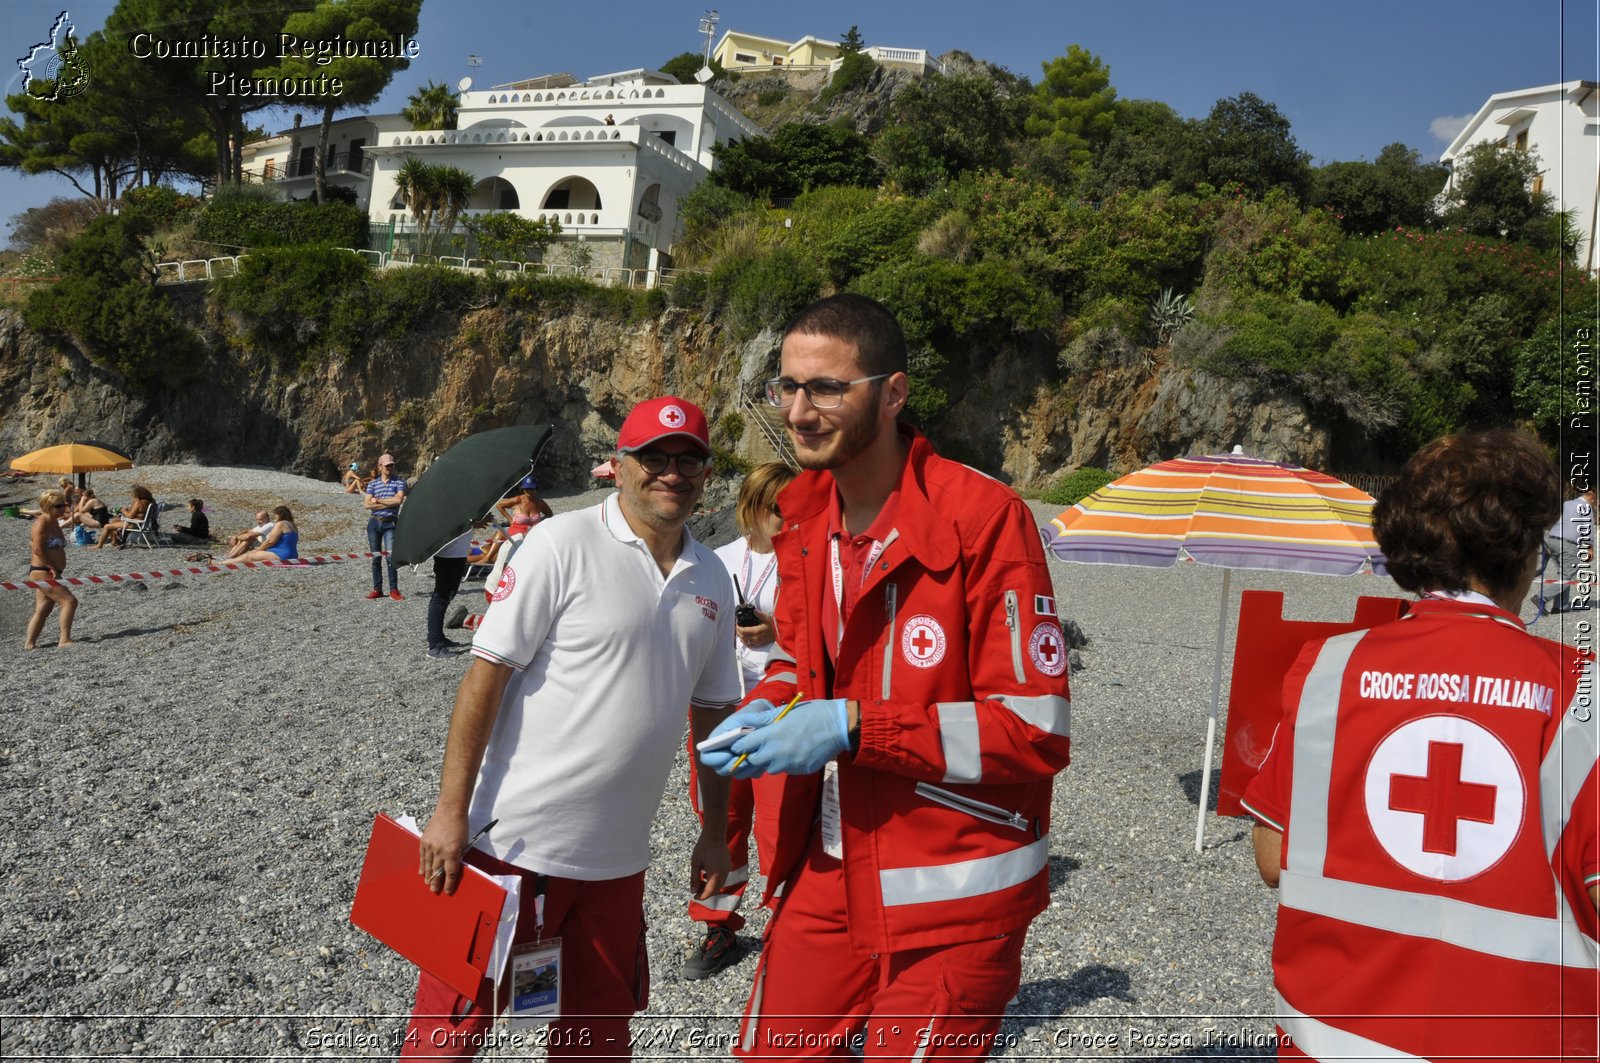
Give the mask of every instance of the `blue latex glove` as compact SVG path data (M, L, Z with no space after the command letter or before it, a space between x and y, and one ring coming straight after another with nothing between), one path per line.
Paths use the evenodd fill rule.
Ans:
M768 699L756 699L743 708L724 719L707 737L707 741L739 728L764 726L777 716L778 711ZM720 749L709 751L696 751L701 763L721 775L729 774L731 764L740 756L725 746Z
M781 710L773 709L746 723L758 729L735 741L726 752L732 754L726 769L718 769L720 774L731 774L736 778L752 778L767 774L810 774L821 770L824 765L850 748L847 703L843 698L800 702L779 720ZM736 768L732 766L741 754L747 758Z

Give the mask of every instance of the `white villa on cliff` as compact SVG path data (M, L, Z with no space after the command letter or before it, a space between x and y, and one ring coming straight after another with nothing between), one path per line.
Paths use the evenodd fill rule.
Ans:
M657 71L639 69L594 77L580 83L566 74L461 93L457 130L382 132L365 153L373 164L368 214L374 226L403 225L410 219L394 179L409 155L431 164L461 167L479 179L467 214L507 209L533 219L554 218L566 237L582 237L605 264L650 269L679 235L678 202L712 170L714 145L759 134L763 131L714 91L702 85L684 85Z
M1440 161L1451 166L1466 150L1480 143L1491 142L1536 153L1542 169L1534 188L1553 194L1557 210L1573 213L1580 235L1576 261L1586 269L1593 270L1600 262L1595 250L1597 221L1600 216L1600 85L1593 81L1574 81L1500 93L1491 96L1440 156ZM1454 171L1442 194L1448 198L1455 189Z
M336 120L330 138L329 184L353 187L372 224L375 240L384 231L405 231L413 220L396 186L396 174L410 155L430 164L460 167L478 179L466 216L496 210L513 211L531 219L552 218L561 224L563 243L582 242L593 264L652 270L680 233L677 203L713 169L713 146L764 132L716 92L702 85L685 85L658 71L638 69L578 80L569 74L558 74L461 93L455 130L418 131L397 115L366 116ZM293 129L245 146L245 166L254 179L273 183L285 198L307 198L313 187L317 126L297 124Z

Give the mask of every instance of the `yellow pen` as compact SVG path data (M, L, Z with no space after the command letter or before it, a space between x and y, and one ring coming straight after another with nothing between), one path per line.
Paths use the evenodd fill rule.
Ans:
M772 722L774 724L782 719L793 707L800 702L803 697L803 693L797 692L791 701L786 705ZM749 754L741 754L735 761L730 771L736 769L745 762Z

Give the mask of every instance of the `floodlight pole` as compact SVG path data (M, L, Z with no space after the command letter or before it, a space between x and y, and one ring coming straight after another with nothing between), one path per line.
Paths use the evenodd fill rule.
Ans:
M715 9L708 9L700 20L699 31L705 38L703 53L704 66L709 67L712 47L716 29L719 19L719 12Z

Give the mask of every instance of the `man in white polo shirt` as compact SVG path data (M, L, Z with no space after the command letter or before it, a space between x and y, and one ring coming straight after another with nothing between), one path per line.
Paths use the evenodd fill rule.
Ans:
M618 492L597 506L539 522L508 564L474 640L473 661L459 688L448 735L438 804L422 836L420 873L435 891L454 892L462 873L460 856L472 830L499 821L464 859L476 867L524 878L517 939L562 938L562 1013L545 1040L552 1058L581 1055L629 1056L628 1017L646 1003L648 980L643 914L644 871L651 859L649 829L679 749L686 703L696 741L707 736L741 695L733 647L734 592L726 570L684 527L703 489L711 453L705 416L695 404L667 395L636 406L621 427L616 461ZM493 991L487 979L471 1006L424 971L402 1053L471 1060L486 1040ZM718 785L702 790L705 825L691 857L691 881L703 882L702 898L715 895L730 867L725 841L727 781L706 772Z

